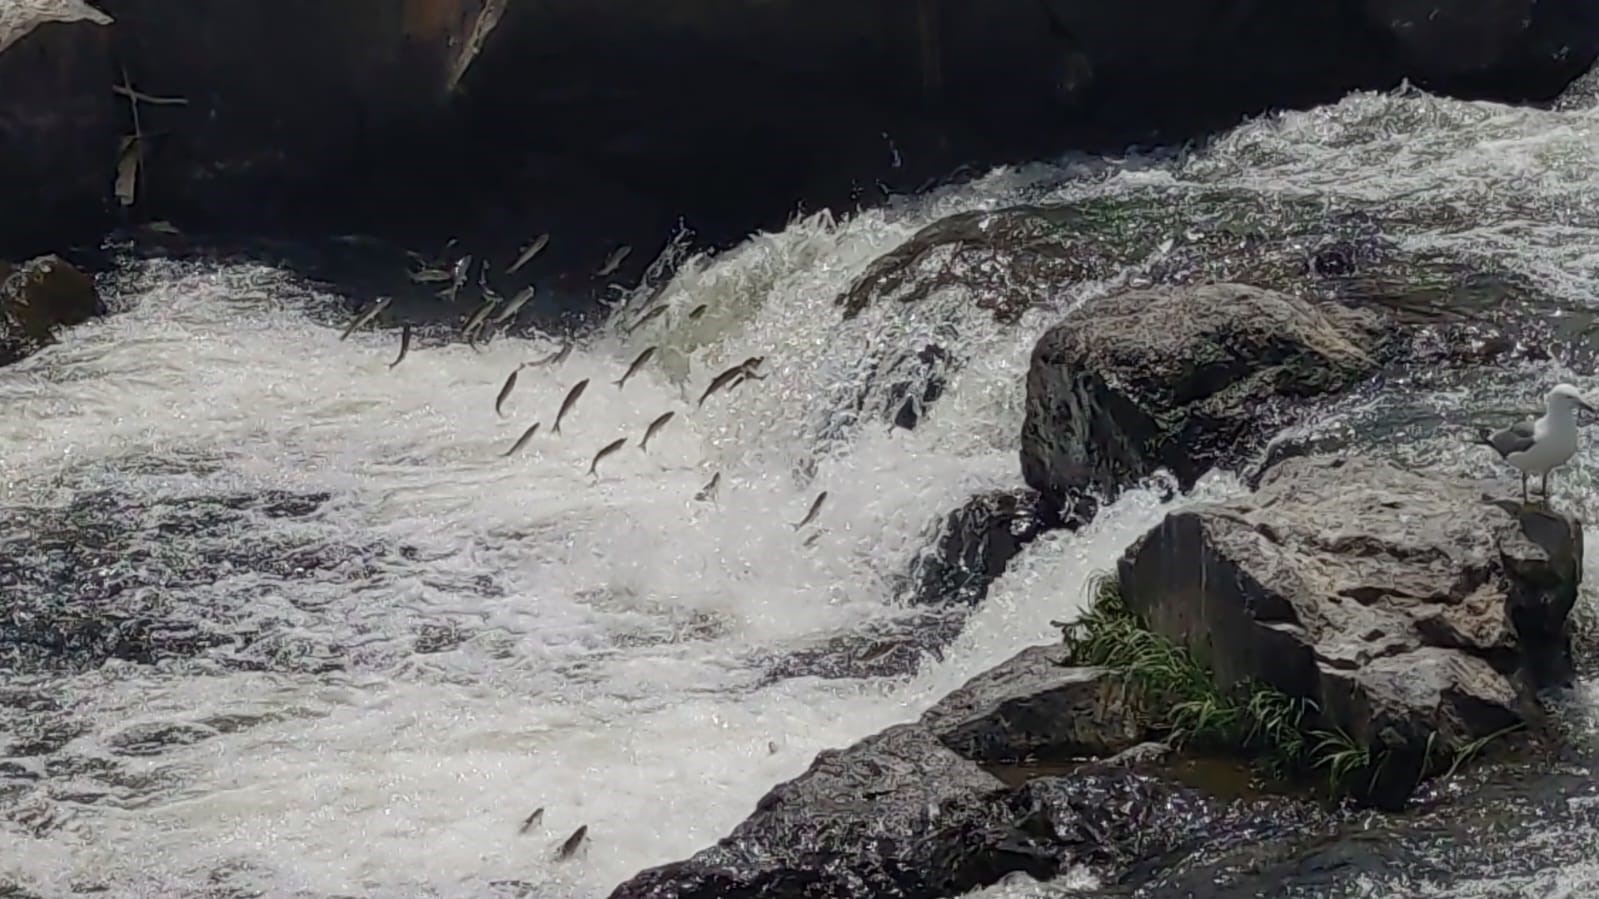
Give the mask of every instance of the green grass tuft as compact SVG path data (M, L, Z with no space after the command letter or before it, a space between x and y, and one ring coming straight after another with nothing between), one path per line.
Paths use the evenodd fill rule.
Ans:
M1284 776L1304 765L1307 743L1301 724L1312 703L1294 699L1269 686L1252 682L1229 694L1217 689L1208 670L1196 662L1184 649L1149 630L1123 602L1114 578L1096 573L1088 582L1089 599L1081 618L1064 628L1063 636L1074 663L1123 670L1143 700L1142 706L1156 717L1149 724L1174 746L1226 751L1243 750L1257 757L1266 769L1275 776Z
M1124 602L1114 577L1098 572L1087 583L1088 600L1080 619L1063 627L1063 637L1073 664L1114 668L1125 673L1151 728L1174 747L1250 755L1268 775L1281 779L1325 769L1332 797L1363 791L1374 791L1393 760L1386 751L1374 752L1340 729L1307 730L1307 714L1313 719L1319 708L1309 699L1295 699L1270 686L1252 680L1227 693L1217 688L1209 671L1182 648L1151 631ZM1440 745L1438 734L1429 736L1419 777L1442 771L1449 777L1490 743L1520 728L1519 724L1451 749Z

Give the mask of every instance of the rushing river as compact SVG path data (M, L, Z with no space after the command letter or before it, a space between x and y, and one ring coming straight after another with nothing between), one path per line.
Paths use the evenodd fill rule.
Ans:
M908 676L860 679L773 675L781 661L840 634L918 626L898 594L898 576L931 543L942 515L978 492L1021 485L1016 455L1027 360L1036 337L1078 299L1134 280L1210 220L1202 198L1222 189L1257 198L1266 228L1276 203L1371 209L1396 218L1395 239L1509 272L1537 288L1549 328L1581 346L1599 277L1599 109L1580 85L1555 111L1455 102L1415 93L1352 96L1336 106L1248 123L1195 154L1027 165L846 216L813 215L712 258L690 258L661 297L675 312L626 335L614 322L586 335L563 364L525 369L500 418L493 398L512 368L555 351L561 335L498 338L477 349L426 332L395 369L396 332L370 329L340 342L345 305L284 272L257 266L126 260L101 285L116 314L65 333L60 344L0 373L0 664L0 895L407 897L598 897L641 868L686 856L724 836L772 784L802 772L816 753L912 717L974 673L1054 634L1048 620L1071 616L1089 578L1174 505L1242 491L1231 476L1210 477L1189 497L1136 488L1080 533L1052 532L1025 551L944 651ZM1150 253L1109 279L1066 284L1012 325L945 294L916 305L882 301L848 322L833 301L876 259L937 218L976 208L1161 196L1166 212L1139 225ZM1449 429L1531 406L1556 379L1599 388L1591 372L1554 358L1474 380L1391 384L1341 402L1328 416L1360 431L1419 439L1395 457L1482 477L1503 472ZM1447 882L1403 866L1350 878L1338 890L1369 896L1599 895L1599 835L1588 803L1564 818L1518 820ZM894 354L954 329L961 363L914 432L850 413L850 397L879 402ZM1555 502L1593 518L1599 449L1591 448L1557 480ZM748 356L764 356L767 376L695 404L714 374ZM1049 887L1008 883L984 894L1008 899L1093 885L1075 878ZM650 344L660 356L622 390L610 383ZM550 427L567 388L591 380L557 436ZM556 861L555 846L581 824L590 842L572 859ZM596 450L624 435L634 442L586 474ZM677 411L645 452L636 447L646 423ZM829 492L815 528L794 529L820 490ZM520 454L502 455L534 420L543 426ZM719 472L716 503L693 498Z

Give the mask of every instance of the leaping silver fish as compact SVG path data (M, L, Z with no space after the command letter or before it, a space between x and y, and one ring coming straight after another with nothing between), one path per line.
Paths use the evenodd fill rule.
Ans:
M400 364L406 358L411 343L412 331L410 323L406 323L402 326L401 345L398 356L393 362L389 364L388 368L391 369Z
M550 234L546 232L537 237L521 254L507 270L507 274L515 273L543 250L550 240Z
M601 269L596 272L596 277L606 277L616 272L633 249L628 245L622 245L612 252L608 257Z
M370 308L355 319L340 336L339 340L343 341L354 332L369 323L390 306L393 298L387 297L381 297Z

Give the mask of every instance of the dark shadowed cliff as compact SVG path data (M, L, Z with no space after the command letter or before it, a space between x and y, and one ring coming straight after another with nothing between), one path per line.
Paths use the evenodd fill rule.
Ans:
M551 260L574 270L591 266L613 242L656 246L680 219L713 244L780 222L797 207L842 206L916 188L961 167L1187 139L1268 109L1319 104L1357 88L1389 88L1404 79L1438 92L1515 101L1547 101L1590 65L1599 49L1599 12L1583 0L1317 0L1289 5L1248 0L1101 2L1077 0L732 0L656 3L639 0L224 0L200 5L109 0L28 0L0 15L0 186L12 200L0 218L0 257L90 242L118 221L170 220L186 230L291 236L361 232L419 245L462 233L510 247L530 233L556 231ZM130 208L114 195L118 159L131 151L141 163ZM187 103L140 103L136 129L128 96L111 92L125 74L138 91ZM641 252L628 261L634 275L654 254Z

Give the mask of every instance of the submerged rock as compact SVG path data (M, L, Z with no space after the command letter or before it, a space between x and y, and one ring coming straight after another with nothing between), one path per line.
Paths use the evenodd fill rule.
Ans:
M0 4L0 160L0 255L30 255L95 231L104 213L115 166L115 96L111 93L108 16L82 0L29 0Z
M986 595L990 584L1004 573L1010 561L1038 536L1059 525L1059 521L1041 502L1038 492L1024 489L980 494L950 513L943 522L936 544L913 563L910 580L912 587L905 600L914 605L977 605Z
M34 259L14 269L0 261L0 366L16 362L51 342L56 328L79 324L105 311L92 279L55 255Z
M966 608L922 609L913 614L881 623L840 633L770 659L762 658L767 682L799 677L815 677L827 679L857 679L898 676L913 673L926 658L940 659L944 648L960 634L966 619Z
M984 763L1009 763L1037 759L1055 760L1108 757L1137 746L1145 734L1139 709L1132 703L1135 697L1120 673L1106 669L1069 667L1067 647L1059 644L1032 647L973 679L923 714L921 723L950 748L964 757Z
M1234 284L1125 291L1082 304L1037 341L1029 369L1020 461L1025 479L1070 521L1092 517L1099 498L1109 499L1132 482L1166 468L1187 488L1212 467L1235 463L1289 421L1300 401L1349 387L1377 368L1373 350L1384 339L1384 323L1375 314L1330 304L1314 304L1285 294Z
M893 379L889 386L883 416L895 427L913 431L926 416L931 406L944 394L952 358L950 352L935 344L927 344L914 354L907 354L890 367L889 376Z
M912 673L927 657L942 658L942 650L960 634L970 610L982 602L993 582L1000 577L1022 549L1059 522L1044 509L1035 490L1022 489L979 494L948 514L939 524L934 543L912 563L900 580L900 601L913 608L913 613L878 626L841 633L766 662L766 676L773 680L795 677L849 678L886 677Z
M1066 284L1101 278L1136 259L1149 249L1103 221L1107 210L1087 204L1024 206L956 213L929 224L902 244L875 260L836 301L846 319L854 318L875 302L919 303L940 290L958 286L970 291L974 305L989 312L999 323L1010 324Z
M1378 803L1401 802L1441 754L1446 759L1473 741L1540 718L1533 691L1569 678L1572 664L1566 623L1581 577L1582 533L1579 521L1544 510L1510 506L1486 497L1475 485L1359 459L1292 459L1266 473L1258 493L1243 501L1194 507L1172 514L1128 550L1118 566L1122 598L1155 631L1187 648L1225 689L1253 680L1316 703L1319 727L1342 732L1378 773L1367 788Z

